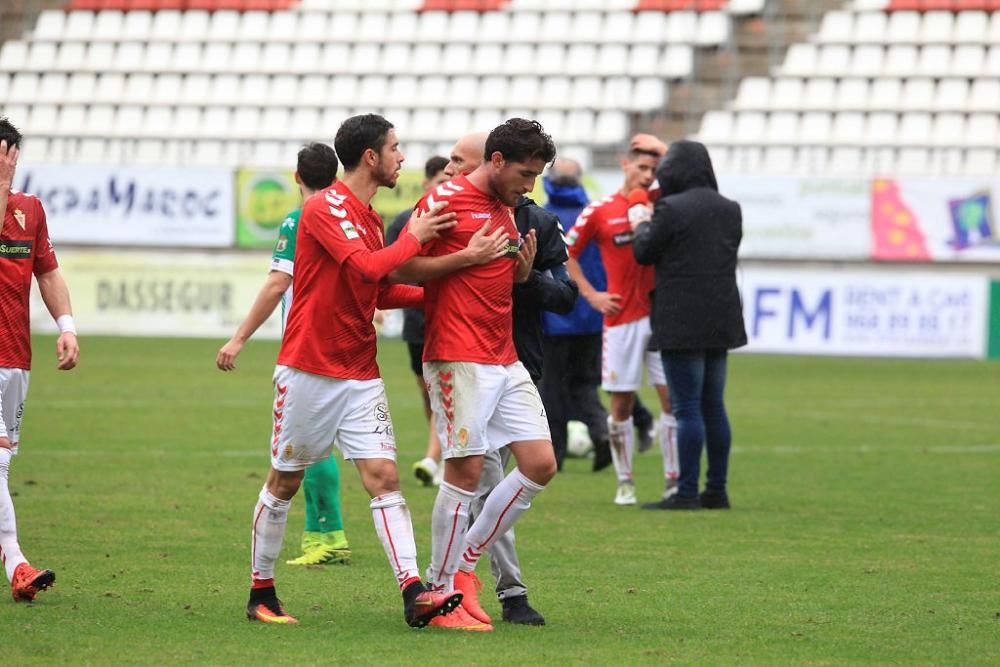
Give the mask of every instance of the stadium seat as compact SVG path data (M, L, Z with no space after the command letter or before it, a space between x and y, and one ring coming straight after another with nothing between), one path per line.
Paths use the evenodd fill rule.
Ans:
M894 144L896 139L897 121L897 114L893 112L876 112L868 115L867 119L864 143L874 146L882 146Z
M888 28L888 14L881 12L863 12L856 15L853 24L853 31L845 37L844 41L852 41L856 43L881 44L885 43L885 35Z
M938 84L933 101L933 108L937 111L964 111L968 109L970 104L970 87L967 79L950 78L941 80Z
M509 100L508 87L508 81L507 77L501 76L487 76L480 80L479 94L477 101L481 106L489 108L499 108L506 104Z
M902 94L902 81L897 78L880 78L874 80L871 87L869 101L869 109L874 110L889 110L898 108L900 98Z
M815 70L817 58L817 48L814 44L796 43L791 45L786 54L784 64L782 68L782 73L788 76L810 76Z
M733 125L733 114L726 111L709 111L703 116L700 129L698 135L699 140L707 144L728 142L730 138Z
M857 112L840 112L835 115L831 135L831 141L834 145L853 146L859 145L864 135L865 125L865 114Z
M951 63L950 75L964 77L978 77L983 76L986 56L986 50L984 46L968 44L960 44L955 49Z
M900 100L899 108L905 110L927 110L931 108L935 94L935 85L934 80L927 78L908 78L905 83L902 90L902 96Z
M63 11L53 10L45 10L40 14L35 26L33 37L36 40L44 40L55 41L63 38L67 13Z
M980 78L975 80L972 84L968 101L969 109L973 111L992 112L996 112L1000 113L1000 82L995 79Z
M229 105L234 103L238 98L240 87L240 76L233 74L219 74L213 78L208 100L211 104L220 105Z
M776 109L785 109L794 110L802 108L803 88L803 83L801 79L797 78L783 78L777 79L772 87L771 96L771 108Z
M702 46L716 46L721 45L728 41L730 33L730 23L729 18L725 13L712 11L700 14L698 21L698 28L695 39L695 44Z
M1000 143L1000 122L996 113L974 113L969 115L965 130L965 145L972 147L997 147Z
M693 42L697 34L698 26L698 18L695 12L689 11L676 11L670 13L667 25L667 32L666 39L669 44L689 44Z
M844 44L850 43L855 40L854 33L854 14L848 11L831 11L824 14L818 34L818 41L826 43ZM862 16L868 16L862 13L859 17L859 23ZM876 14L869 14L875 17ZM881 13L876 16L883 16Z
M574 79L572 86L572 90L569 98L571 107L578 109L597 109L602 107L601 100L602 84L599 78L591 76L585 76Z
M125 75L118 73L106 72L100 75L96 91L93 99L99 102L111 104L118 102L124 97L125 91Z
M798 113L787 111L777 111L770 113L766 123L766 131L759 137L767 144L777 146L792 146L798 142L798 130L800 118Z
M565 66L559 69L554 69L550 67L546 67L544 71L550 73L558 73L563 70L568 74L582 76L590 74L594 72L598 55L598 47L593 44L573 44L569 48L566 54L565 61ZM544 58L540 58L540 65L544 62Z
M177 35L182 35L186 41L206 41L217 38L211 31L211 14L206 11L195 10L183 12L180 18L180 23L179 32L173 35L167 35L161 36L162 39L169 40L177 39Z
M593 133L594 143L606 145L615 144L621 142L628 132L628 123L625 113L617 110L606 110L600 112L595 120Z
M606 43L620 43L622 35L631 35L635 19L635 15L630 12L612 12L604 15L604 23L602 33L602 40Z
M835 104L836 96L836 82L831 78L811 78L806 82L802 99L802 109L827 110L832 109Z
M885 40L890 43L905 44L912 44L918 41L920 34L920 14L913 11L898 11L890 14L888 21L887 30L885 34Z
M59 78L66 81L65 93L63 93L64 99L50 99L45 101L58 102L81 103L88 103L92 101L94 91L97 85L97 75L89 72L75 72L66 79L66 75L53 73L44 75L43 79L44 83L55 83Z
M601 108L606 109L612 109L617 108L626 101L632 99L633 83L631 77L620 76L611 76L605 79L602 95L603 101Z
M830 138L832 119L832 114L825 112L811 111L803 114L801 120L799 130L799 141L804 144L817 145L825 145L830 143Z
M573 14L572 25L570 29L570 34L575 41L583 43L597 43L602 40L603 24L604 15L596 12L588 12L584 11Z
M189 74L183 78L179 99L182 103L194 105L206 104L210 97L212 89L212 80L207 74ZM162 104L169 104L172 97L176 98L175 86L180 82L180 76L171 74L162 74L157 76L154 91L153 100Z
M663 79L658 77L647 77L636 80L634 90L631 97L631 103L626 108L637 111L655 111L664 107L667 102L667 86Z
M868 106L869 84L867 79L855 78L846 78L841 80L838 86L834 104L838 110L861 111L867 110Z
M770 100L771 90L771 79L764 77L746 77L741 80L736 97L733 103L733 107L737 109L763 109L767 108Z

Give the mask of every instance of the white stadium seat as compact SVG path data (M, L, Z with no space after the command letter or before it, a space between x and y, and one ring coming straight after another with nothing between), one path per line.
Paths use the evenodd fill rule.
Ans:
M970 105L970 87L967 79L943 79L938 83L933 102L933 108L938 111L966 111Z
M86 11L75 11L68 13L61 38L63 40L83 40L90 39L94 29L95 16L94 13Z
M934 80L927 78L911 78L906 80L903 90L899 108L906 110L927 110L931 108L935 94L935 84Z
M942 43L947 44L953 42L953 32L955 25L955 13L950 11L929 11L924 14L922 20L919 41L924 44L931 43Z
M806 109L823 110L828 110L834 107L836 96L836 83L834 79L830 78L812 78L807 81L804 89L802 101L802 108Z
M828 43L851 43L854 39L853 35L854 29L854 14L847 11L831 11L824 14L818 35L818 41Z
M33 33L33 38L37 40L58 40L63 38L67 13L65 11L53 10L45 10L40 14Z
M91 40L117 40L122 33L124 25L124 14L120 11L101 11L96 16L92 32L86 37Z
M770 114L768 118L766 130L762 137L767 144L782 146L790 146L796 144L798 140L798 132L800 117L798 113L789 111L778 111Z
M882 44L885 40L885 35L887 30L888 14L883 12L863 12L856 15L853 24L852 31L844 41L852 40L856 43L869 43Z
M804 144L819 145L824 145L830 143L830 138L832 119L832 115L827 112L817 112L807 112L802 115L799 130L799 141Z
M869 83L867 79L855 78L847 78L841 80L837 88L835 103L835 108L842 110L866 110L868 107Z
M898 11L890 13L885 39L891 43L913 44L918 42L920 34L920 13L913 11Z
M772 87L771 96L771 108L778 109L798 109L802 108L803 88L803 83L801 79L797 78L782 78L776 80Z

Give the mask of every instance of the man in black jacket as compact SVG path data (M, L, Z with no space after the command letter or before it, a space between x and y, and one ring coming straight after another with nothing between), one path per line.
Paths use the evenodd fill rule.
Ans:
M513 337L519 359L528 371L536 386L542 376L542 312L546 310L566 314L574 307L578 293L576 285L569 277L565 267L568 255L558 218L523 196L515 208L515 225L523 238L533 229L538 243L531 276L525 283L515 284L513 296ZM514 543L514 531L510 530L488 549L492 571L497 580L496 591L503 607L503 620L514 623L543 626L544 618L528 604L526 587L521 580L520 567ZM464 136L453 148L445 172L452 176L475 170L484 160L486 133ZM474 522L490 492L504 477L504 470L510 452L506 448L499 452L490 452L486 456L470 519Z

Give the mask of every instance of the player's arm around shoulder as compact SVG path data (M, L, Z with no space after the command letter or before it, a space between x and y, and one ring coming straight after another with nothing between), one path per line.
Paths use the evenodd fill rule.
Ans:
M69 292L65 280L57 267L49 271L36 275L39 291L48 310L58 326L60 333L56 343L56 351L59 370L71 370L78 364L80 352L75 325L73 320Z

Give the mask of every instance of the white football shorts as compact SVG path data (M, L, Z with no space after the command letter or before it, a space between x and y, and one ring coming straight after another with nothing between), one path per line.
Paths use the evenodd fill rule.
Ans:
M666 385L665 374L660 353L646 350L651 337L649 316L634 321L604 329L602 360L602 389L611 392L636 392L641 388L643 365L647 369L649 385Z
M274 373L273 425L270 445L272 467L281 471L300 471L313 463L327 458L336 443L345 459L396 459L396 444L384 384L381 378L368 380L336 379L309 373L294 368L278 365Z
M0 368L0 437L6 437L10 441L12 454L17 454L22 419L29 382L29 371L23 369L7 368Z
M498 450L514 442L537 440L551 440L547 419L538 391L525 367L519 361L509 365L491 365L469 362L446 362L437 361L423 363L423 377L427 386L444 459L486 454L489 450Z

